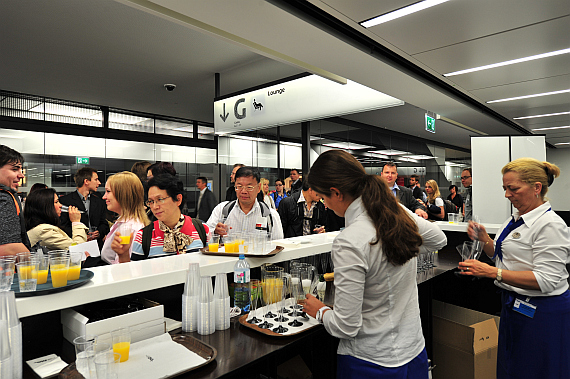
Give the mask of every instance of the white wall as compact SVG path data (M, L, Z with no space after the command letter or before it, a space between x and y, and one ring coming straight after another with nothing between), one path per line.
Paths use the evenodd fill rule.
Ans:
M547 194L547 197L551 202L553 210L562 211L570 211L570 197L569 193L570 185L570 149L547 149L546 156L547 161L555 164L560 168L561 172L560 177L555 179Z

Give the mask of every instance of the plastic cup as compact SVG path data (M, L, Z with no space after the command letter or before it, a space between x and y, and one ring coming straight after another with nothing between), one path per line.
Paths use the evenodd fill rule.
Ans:
M0 291L6 291L10 290L13 282L13 278L15 270L15 258L11 256L12 257L0 257Z
M121 244L130 244L131 235L132 231L131 226L132 225L123 223L119 226L119 230L118 230L120 234Z
M94 343L86 348L86 355L88 360L90 377L93 379L97 377L95 364L94 359L99 354L107 352L113 352L111 344L100 342L96 339Z
M209 252L218 252L219 248L219 242L220 236L218 235L213 235L208 245L208 248Z
M20 292L27 292L36 291L37 283L37 271L38 265L37 261L28 261L22 262L16 264L18 274L19 286Z
M49 257L50 264L50 268L52 281L52 286L55 288L67 286L69 263L69 257Z
M40 255L42 256L36 256L37 262L38 262L38 266L37 283L38 285L47 283L47 280L49 268L49 256L45 255Z
M106 351L107 352L98 353L94 358L94 362L96 370L97 379L118 379L119 366L119 362L121 362L121 354L116 352Z
M129 358L130 345L131 341L131 336L129 328L123 328L112 331L113 347L113 352L121 354L120 362L126 362Z
M80 276L82 257L82 253L80 252L72 252L74 253L70 253L70 260L67 279L70 280L78 280Z
M25 262L30 260L33 258L34 254L30 252L24 252L22 253L18 253L17 256L17 262Z
M87 354L87 348L91 346L95 343L96 337L92 335L85 335L77 337L72 341L75 347L76 359L76 367L80 374L82 374L85 378L89 377L89 358Z

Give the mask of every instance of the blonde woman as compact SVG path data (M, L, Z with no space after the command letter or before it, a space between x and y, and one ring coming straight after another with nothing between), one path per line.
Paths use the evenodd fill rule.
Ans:
M101 252L101 259L107 263L112 264L127 262L130 261L130 257L132 250L132 235L150 223L145 211L143 204L144 198L144 191L143 186L139 178L133 173L125 171L113 175L108 178L105 187L105 194L102 198L106 201L107 209L120 215L119 218L112 227L106 239ZM131 231L131 244L122 245L120 237L119 228L123 225L128 225Z
M427 202L426 207L428 210L429 218L438 221L445 219L444 202L441 196L437 182L434 180L428 180L425 186L425 190L427 194Z
M273 198L269 195L269 180L265 178L261 178L261 189L264 197L263 200L269 208L273 209L277 209L276 208Z

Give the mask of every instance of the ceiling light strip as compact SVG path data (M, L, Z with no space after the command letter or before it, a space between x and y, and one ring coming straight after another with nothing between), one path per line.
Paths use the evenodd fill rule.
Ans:
M347 79L318 67L312 65L279 52L225 31L180 13L159 5L147 0L118 0L128 5L133 5L137 8L160 16L168 19L172 19L184 26L188 26L194 29L209 33L244 47L263 56L288 64L296 66L303 70L341 84L347 84Z
M568 49L564 49L546 53L536 55L502 62L486 65L468 69L448 73L442 75L446 77L459 75L478 71L500 67L515 64L534 60L570 53L570 48L566 48Z
M402 17L411 14L434 6L446 2L450 0L424 0L402 8L396 10L362 22L360 23L363 27L368 28Z
M562 115L570 114L570 112L557 112L559 113L544 114L540 115L528 116L512 118L515 120L525 119L536 118L546 117Z
M543 93L528 95L509 98L494 100L485 102L488 104L493 103L494 103L511 101L530 98L546 96L559 94L568 93L570 92L570 88L565 90L555 91Z
M550 127L540 128L530 129L533 131L541 131L550 130L561 129L570 128L570 126L559 126L555 127Z

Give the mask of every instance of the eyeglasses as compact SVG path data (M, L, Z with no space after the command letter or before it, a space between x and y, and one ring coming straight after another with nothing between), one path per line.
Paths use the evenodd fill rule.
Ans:
M460 177L461 180L465 180L469 178L471 178L471 176L464 176Z
M246 191L250 192L254 191L255 187L253 186L245 186L245 187L240 185L236 185L235 188L236 191L239 192L240 192L245 189Z
M170 196L163 198L159 198L155 200L149 199L144 203L149 207L150 207L156 203L158 205L164 204L166 200L167 199L171 197Z

